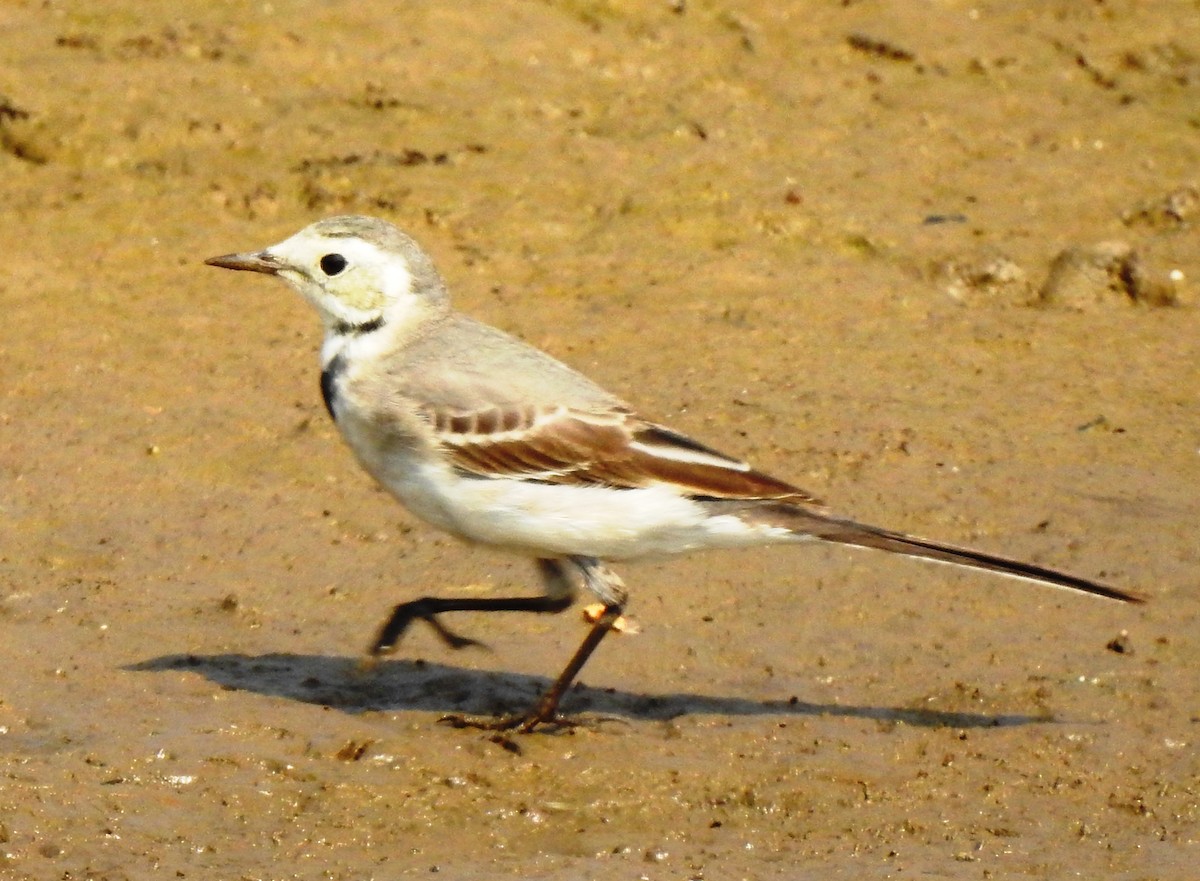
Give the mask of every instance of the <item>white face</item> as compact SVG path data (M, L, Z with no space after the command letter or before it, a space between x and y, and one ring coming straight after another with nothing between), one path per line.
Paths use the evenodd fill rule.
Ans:
M388 325L396 335L450 309L446 290L434 267L417 243L385 221L363 216L340 216L318 221L285 240L260 252L228 254L206 260L207 264L223 268L278 275L317 308L328 331L337 336L366 327L373 331Z
M373 320L415 298L412 275L404 256L357 237L327 235L310 227L267 249L263 255L278 262L277 274L295 288L332 322L356 325Z

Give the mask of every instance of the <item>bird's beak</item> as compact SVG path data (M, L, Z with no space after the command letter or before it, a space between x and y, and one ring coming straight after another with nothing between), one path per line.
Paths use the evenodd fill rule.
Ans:
M268 274L276 274L284 265L266 250L258 253L235 253L209 258L204 262L208 265L234 270L252 271Z

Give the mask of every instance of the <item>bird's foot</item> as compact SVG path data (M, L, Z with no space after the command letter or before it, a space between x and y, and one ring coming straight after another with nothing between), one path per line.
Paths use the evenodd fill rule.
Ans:
M438 718L439 722L458 729L467 728L495 732L532 733L536 730L546 733L555 733L576 728L593 726L605 720L566 715L556 711L548 715L541 714L535 710L524 714L518 713L492 717L483 717L460 714L448 714Z

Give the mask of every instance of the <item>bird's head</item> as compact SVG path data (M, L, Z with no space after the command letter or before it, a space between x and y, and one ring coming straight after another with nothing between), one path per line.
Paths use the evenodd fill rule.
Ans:
M386 221L362 216L340 216L318 221L277 244L260 251L223 255L206 260L206 264L224 268L258 272L279 276L315 306L328 330L343 333L377 328L389 323L404 323L448 310L448 299L444 285L432 263L416 242Z

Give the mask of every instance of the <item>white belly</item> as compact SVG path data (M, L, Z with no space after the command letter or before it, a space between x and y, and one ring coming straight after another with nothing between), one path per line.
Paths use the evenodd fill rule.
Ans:
M547 555L580 555L608 559L623 559L679 553L722 544L762 543L751 528L731 517L713 518L698 504L680 497L667 488L619 489L588 486L561 486L510 480L484 480L458 477L443 497L460 534L477 542Z

